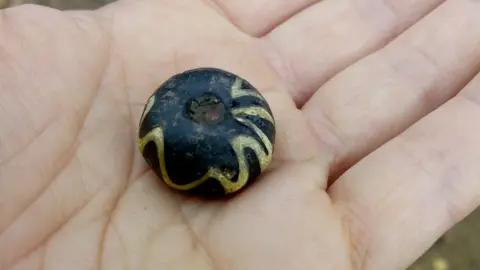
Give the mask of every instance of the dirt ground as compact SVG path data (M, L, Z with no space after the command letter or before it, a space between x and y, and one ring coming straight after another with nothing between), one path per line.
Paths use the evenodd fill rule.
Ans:
M420 258L407 270L480 270L480 208L462 222L453 228L442 237ZM0 0L0 8L25 3L35 3L54 7L60 9L92 9L114 1L115 0Z

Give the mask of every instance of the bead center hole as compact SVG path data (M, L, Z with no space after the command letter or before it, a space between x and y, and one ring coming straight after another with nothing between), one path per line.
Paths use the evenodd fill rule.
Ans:
M189 103L188 108L188 113L191 118L195 121L199 123L211 124L215 124L221 122L224 118L225 110L225 106L218 97L212 94L204 94L195 98Z

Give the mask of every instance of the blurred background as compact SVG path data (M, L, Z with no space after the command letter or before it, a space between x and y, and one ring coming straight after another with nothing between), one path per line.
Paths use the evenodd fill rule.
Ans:
M97 8L103 5L115 0L0 0L0 8L4 8L4 7L27 3L32 3L37 4L54 7L58 9L92 9Z
M408 270L480 270L480 208L462 222L453 228L439 239L416 263L411 266ZM0 0L0 8L27 3L33 3L52 7L63 10L70 9L94 9L114 1L115 0Z

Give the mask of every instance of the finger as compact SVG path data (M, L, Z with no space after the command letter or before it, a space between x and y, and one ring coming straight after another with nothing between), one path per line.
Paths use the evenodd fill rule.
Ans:
M355 255L361 262L364 269L386 269L397 265L396 269L404 269L426 250L440 236L476 208L480 202L480 127L477 122L480 115L480 75L463 92L413 126L404 133L367 157L346 173L331 187L330 194L335 204L345 216L345 220L351 225L352 241L360 243Z
M243 0L211 0L216 3L220 8L232 22L243 31L253 36L260 36L268 32L281 22L286 20L301 10L321 0L304 0L288 1L266 0L247 1Z
M273 47L277 56L284 60L276 67L287 79L290 86L290 92L298 106L301 107L319 87L336 73L364 56L378 49L401 32L413 24L419 19L445 0L434 0L414 1L392 0L357 1L343 0L326 0L312 6L279 26L265 37L265 42Z
M304 107L303 111L320 137L331 131L333 135L329 143L335 149L337 162L335 170L338 175L369 152L397 134L457 93L473 76L480 67L480 18L477 11L480 7L480 2L465 0L448 1L383 49L354 65L334 78L315 94Z

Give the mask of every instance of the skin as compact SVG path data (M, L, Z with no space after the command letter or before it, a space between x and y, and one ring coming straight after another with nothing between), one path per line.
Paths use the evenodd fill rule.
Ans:
M480 33L479 0L415 1L393 0L354 1L350 0L253 1L215 0L122 0L95 11L60 11L28 4L0 12L0 236L0 270L66 269L73 270L108 269L225 269L232 270L277 269L374 270L405 269L447 230L480 205L480 129L478 125L480 90ZM256 183L234 198L226 201L204 201L179 195L159 184L139 154L135 141L138 122L145 102L156 87L175 73L202 66L223 68L246 78L262 92L272 107L277 124L274 160L268 171Z

